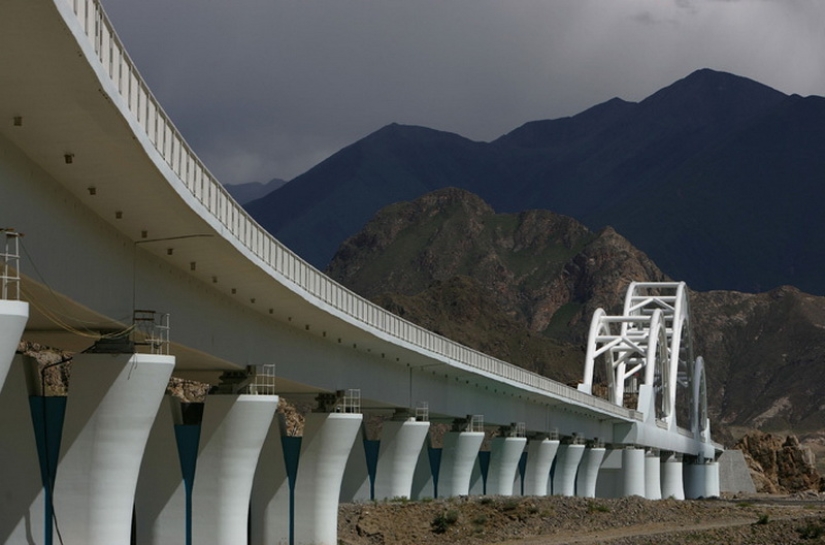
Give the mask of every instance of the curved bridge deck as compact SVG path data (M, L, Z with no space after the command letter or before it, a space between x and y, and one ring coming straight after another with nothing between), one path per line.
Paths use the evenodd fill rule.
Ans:
M282 438L273 415L277 396L209 396L194 448L170 430L184 424L183 412L157 390L173 367L176 375L218 383L221 373L274 363L277 375L275 392L288 397L360 389L363 409L403 415L426 401L432 416L454 421L454 431L445 436L440 470L428 476L441 495L467 494L482 435L466 415L482 415L486 424L504 427L488 456L487 489L510 494L517 467L529 493L596 493L598 482L613 482L611 490L656 497L713 490L713 459L721 448L710 440L703 394L703 366L689 352L689 315L660 298L653 309L629 298L621 332L610 330L615 319L599 314L582 386L577 390L465 347L392 315L330 280L269 235L232 199L186 143L138 73L96 0L5 0L0 27L0 224L25 235L12 267L23 274L21 302L4 291L0 306L0 384L6 381L0 403L13 409L24 372L11 359L24 324L23 338L79 352L98 340L131 331L136 312L147 309L171 317L169 355L134 354L132 359L90 354L76 356L78 385L72 385L60 457L41 471L60 470L36 494L54 495L56 508L70 511L84 505L74 518L99 522L73 527L74 537L88 543L119 543L132 506L158 514L158 489L169 483L167 469L190 488L169 494L188 498L187 514L168 515L177 533L183 516L204 542L245 526L252 493L254 542L286 540L262 521L275 520L280 489L259 489L263 471L269 484L289 474L301 484L288 502L305 507L318 518L287 524L313 543L332 540L329 505L321 508L307 488L318 486L312 466L323 473L351 499L365 492L349 465L370 454L349 455L362 420L349 412L309 417L302 447ZM376 450L378 475L369 476L373 489L409 496L423 459L419 456L428 424L412 420L384 427L411 456L395 456L382 471L382 450ZM192 492L191 481L217 483L233 466L249 467L248 453L287 458L300 450L301 470L287 461L253 464L230 492ZM128 467L131 481L114 491L104 470L82 469L91 455ZM31 497L13 501L0 519L0 541L13 542L20 529L16 513L28 512ZM692 385L692 422L676 422L680 376ZM196 456L198 469L182 477L161 462L188 449ZM590 395L594 368L606 369L614 401ZM83 497L108 497L124 519L116 524ZM625 386L643 375L635 408L622 407ZM0 441L0 451L25 465L32 453ZM100 441L91 429L114 434L130 429L129 441ZM16 421L0 421L0 433L31 435ZM315 452L314 436L339 446ZM404 475L404 483L382 481L382 475ZM87 492L70 492L81 481ZM136 387L156 389L144 396Z

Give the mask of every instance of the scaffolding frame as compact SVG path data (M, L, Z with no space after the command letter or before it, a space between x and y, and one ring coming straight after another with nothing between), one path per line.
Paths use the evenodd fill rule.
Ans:
M19 240L23 235L11 228L0 228L0 232L3 236L3 241L2 252L0 252L0 300L20 300L21 284L19 268Z

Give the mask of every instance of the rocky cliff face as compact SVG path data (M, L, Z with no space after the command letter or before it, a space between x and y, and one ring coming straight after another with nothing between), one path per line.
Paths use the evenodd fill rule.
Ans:
M825 392L825 298L806 294L788 286L760 294L750 294L718 291L692 294L692 309L697 353L704 355L709 364L709 397L717 421L727 425L744 426L772 431L796 430L797 434L821 430L825 424L822 399Z
M756 431L743 436L736 444L736 448L743 450L758 492L777 494L809 490L821 491L825 489L825 481L816 468L815 456L810 449L802 446L796 436L792 435L784 437L767 434Z
M410 297L436 290L444 290L458 277L464 278L464 292L473 291L476 304L495 307L500 313L534 333L578 344L583 343L590 317L597 307L619 310L628 282L635 280L666 280L665 276L648 257L609 227L595 234L571 218L542 210L531 210L516 214L498 214L478 197L464 190L448 188L431 193L411 202L398 203L384 209L357 234L346 241L336 254L327 271L330 276L368 298L382 297L385 303L403 296L406 306L412 305ZM430 292L427 296L432 301L436 295ZM473 313L472 305L463 309Z

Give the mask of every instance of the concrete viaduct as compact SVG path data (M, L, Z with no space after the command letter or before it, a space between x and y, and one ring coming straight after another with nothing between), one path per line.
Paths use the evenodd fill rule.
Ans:
M338 500L490 494L675 497L688 498L719 495L718 445L711 441L706 409L703 361L692 354L687 291L683 284L631 284L622 316L594 315L581 385L571 388L455 343L388 313L325 277L264 231L223 189L186 143L144 83L97 0L4 0L0 17L0 451L0 543L129 544L133 533L138 544L235 543L335 544ZM45 396L37 363L15 352L21 338L74 352L68 397ZM317 400L318 409L307 416L302 437L292 437L276 413L279 398ZM217 385L203 404L185 404L163 394L171 374ZM365 439L362 413L385 414L379 441ZM450 427L436 449L429 437L430 421L446 421ZM479 453L486 429L499 428L487 451ZM607 386L607 398L591 394L599 383Z

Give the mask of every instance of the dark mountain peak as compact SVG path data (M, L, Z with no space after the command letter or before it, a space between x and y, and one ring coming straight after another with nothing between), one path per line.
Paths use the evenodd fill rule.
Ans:
M615 97L607 101L592 107L574 116L554 119L528 122L496 140L492 143L497 145L536 148L567 144L580 138L589 137L612 125L627 116L638 104Z
M694 126L712 123L736 123L764 112L784 100L788 96L765 85L744 77L705 68L698 70L651 95L640 103L641 109L653 115L659 115L662 122L686 124Z
M666 96L673 93L680 95L686 94L701 95L712 94L718 96L729 94L748 95L754 96L758 95L773 96L776 100L786 95L768 86L745 77L726 72L703 68L696 71L653 94L650 98L658 96Z
M365 139L375 138L376 137L401 136L413 134L432 133L438 132L437 130L422 126L401 124L396 122L392 122L369 134Z
M580 121L601 120L612 120L619 116L623 116L634 109L637 103L624 100L618 97L614 97L605 102L592 107L574 116L574 118Z
M254 182L235 184L225 184L225 188L239 204L244 205L250 202L266 195L285 185L288 181L275 178L266 183Z
M426 127L422 126L400 124L395 122L387 125L368 135L355 144L362 143L369 144L378 141L397 141L426 143L435 142L451 141L460 142L472 142L472 141L458 134Z
M673 277L687 280L694 289L731 288L755 292L789 282L812 293L825 293L818 266L825 262L825 243L810 234L825 230L825 217L820 210L825 188L821 182L825 166L825 98L788 96L746 78L708 69L695 72L637 104L614 98L572 117L526 124L492 143L476 142L445 131L393 123L347 147L268 196L250 203L247 209L269 231L316 266L324 268L341 243L364 226L383 205L411 200L438 188L457 187L477 193L497 212L516 212L532 208L550 209L575 218L593 229L610 224L658 262Z

